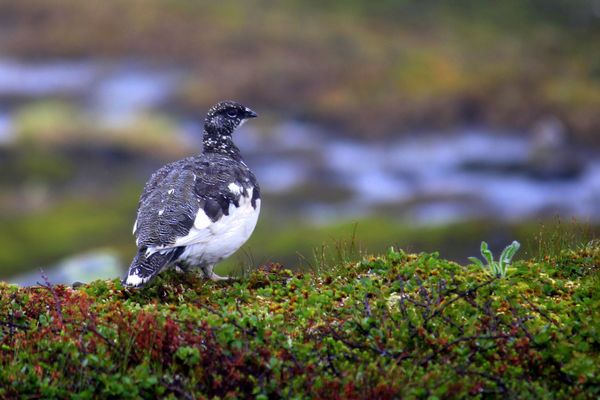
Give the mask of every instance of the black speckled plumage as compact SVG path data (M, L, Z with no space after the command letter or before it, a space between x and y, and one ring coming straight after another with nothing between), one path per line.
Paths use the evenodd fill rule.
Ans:
M204 149L202 154L177 161L164 166L154 173L146 184L140 199L134 231L138 252L131 265L124 283L129 286L142 286L162 270L182 260L181 256L186 254L186 246L177 246L187 234L196 233L208 242L212 238L211 223L216 223L240 207L241 202L246 201L258 212L260 197L260 189L256 178L244 162L238 149L232 141L232 133L244 120L257 116L253 111L237 103L228 101L220 103L210 109L205 120ZM208 277L218 277L212 273L212 258L205 261L199 256L195 260ZM198 215L204 218L206 234L196 228L194 224ZM235 226L235 221L227 222ZM190 245L187 240L183 240L186 245ZM201 242L198 247L202 251ZM216 235L214 240L220 240Z
M210 153L184 159L164 166L154 174L146 185L139 203L136 234L138 245L143 250L149 246L173 244L178 237L185 236L192 226L198 210L202 209L213 222L228 214L230 202L239 207L239 197L248 195L249 189L253 188L253 204L260 196L260 190L256 178L246 165L228 156L214 153ZM240 194L233 194L227 187L232 182L237 182L244 188ZM159 219L158 210L165 210Z

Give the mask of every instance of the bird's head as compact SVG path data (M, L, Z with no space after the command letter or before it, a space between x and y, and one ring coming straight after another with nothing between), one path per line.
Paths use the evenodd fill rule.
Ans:
M251 109L233 101L222 101L213 106L208 112L204 123L204 127L206 131L213 134L226 135L231 135L235 129L240 126L248 119L257 117L257 114Z

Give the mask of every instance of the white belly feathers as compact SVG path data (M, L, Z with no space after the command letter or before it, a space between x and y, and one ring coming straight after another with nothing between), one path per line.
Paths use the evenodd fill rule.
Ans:
M237 250L248 240L256 225L260 211L260 199L255 199L256 209L252 205L253 189L249 189L246 196L239 197L239 206L235 208L235 204L230 204L228 215L224 215L214 223L202 209L198 210L193 226L187 235L176 239L172 245L149 248L148 253L163 252L177 247L186 246L179 259L195 266L212 265L229 256Z

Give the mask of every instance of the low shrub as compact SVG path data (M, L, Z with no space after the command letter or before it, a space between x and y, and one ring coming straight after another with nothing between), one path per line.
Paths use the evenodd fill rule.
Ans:
M440 258L436 253L409 254L391 249L385 255L315 273L296 273L275 264L266 266L233 283L206 282L192 275L164 274L144 290L125 290L118 281L97 281L75 289L47 284L27 289L0 283L0 398L8 398L236 398L443 398L468 396L506 398L595 398L600 395L600 300L598 267L590 267L599 251L587 248L542 261L514 261L514 271L502 280L473 265L466 267Z

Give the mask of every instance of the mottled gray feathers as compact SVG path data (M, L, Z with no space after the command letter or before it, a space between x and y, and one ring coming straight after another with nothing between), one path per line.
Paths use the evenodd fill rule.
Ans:
M173 244L178 237L187 235L193 225L198 210L203 209L207 216L214 222L229 213L229 206L232 202L237 208L240 196L247 196L250 188L254 188L253 195L253 203L261 194L255 177L244 164L237 162L226 156L210 153L188 158L164 166L153 175L147 184L141 197L138 210L138 225L136 236L139 246L163 246ZM244 190L240 193L234 193L227 188L232 181L238 183Z
M132 262L132 266L136 268L135 274L139 277L142 282L146 281L150 279L163 269L163 267L176 260L183 251L183 248L176 248L163 254L159 253L155 253L147 257L144 251L139 251Z

